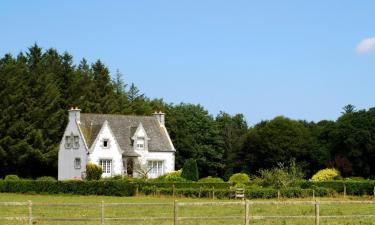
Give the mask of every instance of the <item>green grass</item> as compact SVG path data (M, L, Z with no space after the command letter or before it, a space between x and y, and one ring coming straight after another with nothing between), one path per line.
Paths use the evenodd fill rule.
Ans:
M117 206L105 206L105 218L122 217L128 218L147 217L173 217L173 198L168 196L160 197L120 197L98 196L51 195L10 194L0 193L0 202L8 202L13 201L24 202L30 200L35 204L33 207L33 215L37 217L61 217L78 218L99 217L101 212L100 203L102 200L106 203L170 203L170 205L155 205L139 206L135 205ZM180 206L178 215L184 217L217 216L239 216L243 217L245 210L244 205L224 206L206 206ZM294 215L314 215L314 205L255 205L250 207L250 211L251 215L261 216ZM358 215L375 214L375 205L365 204L357 205L346 204L342 205L320 205L320 215ZM251 224L279 225L289 224L296 225L304 225L315 224L313 219L269 219L252 221ZM359 219L321 219L321 224L340 225L365 225L375 224L375 218ZM244 224L244 218L232 220L184 220L179 222L180 225L191 225L195 224L214 225ZM0 217L7 216L28 216L28 206L0 206ZM139 221L105 221L105 225L116 224L141 224L145 225L158 224L166 225L173 224L173 219L167 220ZM100 224L100 221L78 222L80 221L68 222L57 222L36 220L33 224L40 225L68 225ZM94 206L48 206L37 205L37 203L94 203L99 204ZM176 200L183 202L212 201L208 199L180 198ZM2 220L0 224L5 225L28 224L27 221L6 221ZM372 200L372 198L348 198L345 198L345 200ZM283 201L291 201L312 200L310 199L284 199ZM323 198L319 200L344 200L343 198Z

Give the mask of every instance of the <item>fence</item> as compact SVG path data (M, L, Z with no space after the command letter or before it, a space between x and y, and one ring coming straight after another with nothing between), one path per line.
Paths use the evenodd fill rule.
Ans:
M28 215L19 217L0 217L0 220L19 220L28 221L28 225L32 225L34 221L96 221L103 225L105 224L105 221L144 221L167 220L171 220L174 225L178 225L180 221L187 220L243 220L245 225L249 225L254 220L279 219L315 219L315 225L320 225L320 219L361 218L375 218L375 215L357 215L330 215L320 216L320 206L323 205L359 204L375 204L375 201L251 201L247 200L245 201L217 202L181 202L177 201L166 203L104 203L104 200L100 203L33 203L32 201L24 202L0 202L0 206L28 206ZM173 211L173 217L138 217L134 218L122 217L105 217L105 206L129 206L131 205L136 206L153 206L157 205L162 206L170 206ZM33 215L33 206L43 206L47 207L52 206L97 206L100 210L100 215L97 217L71 218L60 217L38 217ZM231 205L244 206L244 214L241 216L205 216L193 217L181 216L179 213L179 209L183 206L191 206L195 207L200 206L228 206ZM256 205L310 205L315 206L314 215L293 215L263 216L251 215L251 208Z

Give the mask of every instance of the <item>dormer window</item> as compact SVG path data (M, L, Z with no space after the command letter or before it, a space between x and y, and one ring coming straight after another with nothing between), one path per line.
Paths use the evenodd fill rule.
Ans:
M72 137L70 135L66 135L68 136L65 136L65 148L68 149L72 148Z
M136 149L140 150L144 150L145 146L145 142L144 138L138 138L136 142Z

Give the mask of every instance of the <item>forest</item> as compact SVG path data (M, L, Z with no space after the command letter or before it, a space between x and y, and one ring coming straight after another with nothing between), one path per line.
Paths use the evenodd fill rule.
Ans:
M73 56L66 52L60 53L54 49L44 50L35 44L24 52L20 52L17 56L6 54L0 58L0 179L8 174L16 174L21 177L32 178L43 176L57 176L57 160L58 146L63 134L67 121L67 110L72 106L78 106L84 113L98 113L150 115L155 111L162 111L166 113L166 125L176 149L176 169L182 168L185 159L196 159L200 177L212 176L227 179L234 173L243 172L255 175L262 169L272 168L282 163L288 163L293 159L302 169L307 178L322 168L333 167L339 170L344 177L355 177L374 178L375 172L375 108L365 109L358 109L349 104L338 110L342 114L334 121L326 120L315 122L296 120L281 116L269 120L261 121L253 126L248 125L244 116L240 113L233 115L223 112L213 116L201 105L185 103L174 104L166 102L162 99L150 99L132 83L127 83L119 71L115 74L110 74L108 67L99 60L91 64L83 58L78 65L74 63Z

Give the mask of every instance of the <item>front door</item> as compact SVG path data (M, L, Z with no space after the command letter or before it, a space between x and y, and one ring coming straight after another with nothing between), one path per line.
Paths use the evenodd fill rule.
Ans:
M128 158L126 164L126 170L127 174L129 177L133 177L134 165L134 160L132 158Z

